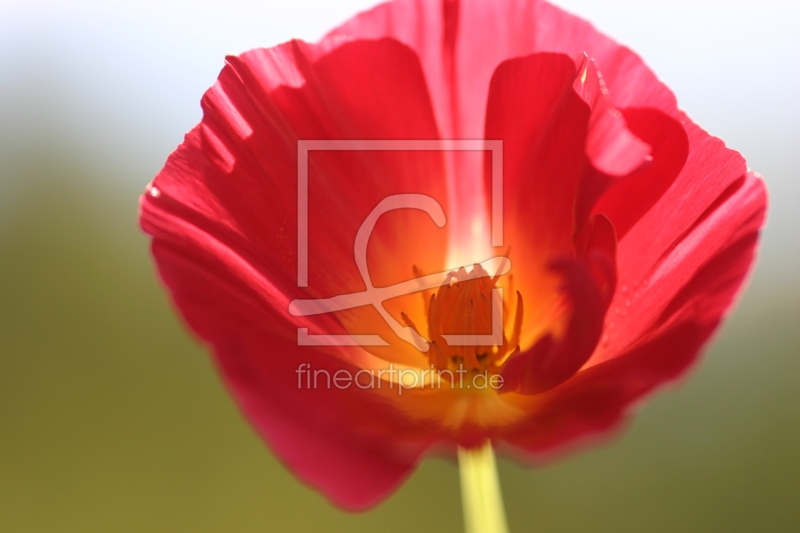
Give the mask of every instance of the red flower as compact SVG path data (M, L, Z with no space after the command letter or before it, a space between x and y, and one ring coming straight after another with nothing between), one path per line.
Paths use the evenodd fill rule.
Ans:
M687 370L728 309L750 267L766 207L765 188L740 155L695 125L676 105L674 97L634 53L595 31L589 24L539 0L397 0L357 16L315 44L292 42L231 57L202 102L205 117L173 154L142 199L141 227L153 237L152 249L161 276L186 322L211 348L240 407L271 447L300 477L346 508L365 508L386 497L431 447L473 446L485 439L535 458L543 458L614 430L639 399ZM366 290L352 252L357 230L383 199L396 194L424 194L442 205L447 225L437 230L434 210L399 209L380 218L370 238L366 262L372 285L380 288L507 254L510 273L464 269L439 289L385 300L386 318L370 305L308 316L293 316L290 303ZM377 140L486 139L502 141L502 248L491 248L497 152L466 150L319 150L298 155L298 140ZM379 335L389 346L298 346L298 327L310 334ZM374 377L390 363L397 369L438 370L444 384L401 388L396 375ZM504 334L493 346L456 346L446 335L487 335L498 323ZM451 377L460 366L503 387L468 388ZM307 201L308 248L297 248L303 201ZM337 375L357 380L307 387L311 375ZM494 322L494 288L503 288L503 324ZM298 165L307 160L307 199L298 190ZM416 335L431 342L426 352L407 340ZM307 288L297 281L307 267Z

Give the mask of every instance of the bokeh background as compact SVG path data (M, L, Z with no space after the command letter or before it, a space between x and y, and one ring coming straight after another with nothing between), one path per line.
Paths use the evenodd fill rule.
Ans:
M298 37L311 41L373 0L319 1L229 0L225 2L146 0L121 2L5 0L0 4L0 532L213 532L462 531L457 467L444 459L429 459L391 499L370 513L351 515L338 510L287 472L246 425L220 384L207 354L183 331L154 275L145 237L137 230L137 196L200 116L199 97L214 80L225 55ZM800 532L800 194L800 40L798 3L786 1L679 0L670 2L562 0L561 5L594 21L597 26L638 51L677 94L682 107L704 127L747 156L750 166L766 176L772 204L757 271L741 303L689 381L651 401L615 442L549 466L533 469L502 459L500 470L512 531L573 532Z

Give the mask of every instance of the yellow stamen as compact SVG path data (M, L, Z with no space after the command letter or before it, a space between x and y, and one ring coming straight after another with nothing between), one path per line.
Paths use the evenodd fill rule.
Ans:
M515 315L510 338L504 334L500 343L490 346L448 345L444 335L491 335L493 320L500 320L493 317L492 294L501 276L497 274L492 278L479 264L475 264L470 272L463 268L449 274L446 282L430 298L428 308L428 336L432 346L429 351L430 363L439 370L463 368L474 371L492 371L498 368L519 343L522 320L523 307L521 295L517 292ZM504 301L503 309L507 312L509 307Z

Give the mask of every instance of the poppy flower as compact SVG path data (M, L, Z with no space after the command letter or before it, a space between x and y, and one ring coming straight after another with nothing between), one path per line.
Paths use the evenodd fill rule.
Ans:
M395 0L356 16L315 44L297 41L228 57L216 83L202 98L203 118L168 160L141 200L141 226L152 238L152 251L161 278L185 322L212 350L220 372L241 409L270 447L299 477L347 509L364 509L387 497L427 453L474 448L489 439L495 448L542 461L612 433L646 395L686 373L729 309L750 268L766 209L765 185L738 154L697 126L677 106L673 95L636 54L595 30L589 23L538 0ZM354 255L355 238L370 219L363 260ZM403 141L386 149L366 146L369 141ZM303 142L351 140L345 147ZM388 198L397 202L376 215L375 208ZM357 295L349 305L337 305L342 295ZM368 295L391 295L370 306Z

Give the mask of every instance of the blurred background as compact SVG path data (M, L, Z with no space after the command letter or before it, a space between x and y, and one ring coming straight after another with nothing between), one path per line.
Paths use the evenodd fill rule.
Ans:
M70 2L4 0L0 5L0 532L100 532L421 531L461 532L457 467L443 459L429 459L393 497L372 512L352 516L336 509L285 471L246 424L219 383L207 354L182 329L155 278L146 240L137 227L137 197L200 116L199 98L215 79L225 55L298 37L313 41L373 0L275 0ZM638 51L676 93L682 106L697 122L746 156L751 167L766 176L772 203L758 268L742 301L689 381L650 402L615 442L549 466L532 469L502 459L501 476L512 531L557 532L800 532L800 324L800 136L798 3L786 1L679 0L668 2L561 0L560 5L593 21L598 27Z

